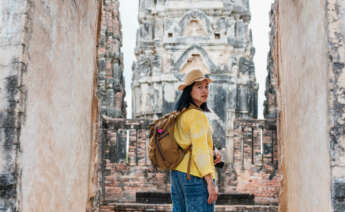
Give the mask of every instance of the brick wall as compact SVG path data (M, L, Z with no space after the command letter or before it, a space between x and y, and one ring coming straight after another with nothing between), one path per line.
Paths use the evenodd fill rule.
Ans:
M159 172L153 169L146 153L148 132L147 127L149 124L147 120L136 120L114 119L107 118L104 122L104 126L102 142L102 171L103 181L102 185L103 195L103 201L130 202L135 202L135 195L138 191L143 192L147 191L162 192L169 192L169 175L165 172Z
M277 203L278 201L280 182L280 177L278 169L279 154L276 133L276 128L274 124L266 120L235 120L235 128L233 136L233 161L232 165L228 165L225 170L225 174L220 177L220 191L227 193L232 192L237 192L253 194L255 195L255 201L263 203Z
M170 188L168 172L158 172L151 167L150 162L146 154L148 132L147 128L149 124L147 120L136 120L114 119L105 116L103 127L102 142L102 193L103 206L105 207L111 203L115 202L120 203L135 203L135 192L169 192ZM278 202L279 188L278 160L277 143L275 133L275 126L269 126L268 121L237 121L237 126L234 135L234 155L233 164L227 164L223 169L217 169L218 177L218 186L220 193L247 193L254 194L256 202L269 204ZM263 133L261 146L261 128Z

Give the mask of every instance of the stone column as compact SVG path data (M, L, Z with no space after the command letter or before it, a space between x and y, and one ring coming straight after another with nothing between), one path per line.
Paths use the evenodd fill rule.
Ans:
M239 117L240 118L248 118L249 109L248 100L248 89L246 85L238 85L237 90L237 109Z
M96 69L96 46L98 10L99 6L98 1L20 0L16 1L4 0L0 4L0 123L0 211L48 211L61 212L66 211L81 212L87 209L91 144L93 140L92 133L95 125L94 110L97 106L93 101L94 85Z
M234 121L236 117L236 114L235 109L228 109L226 113L226 137L225 150L224 161L229 164L233 165L233 156L234 158L233 151L234 133Z
M345 139L344 134L345 112L345 99L344 95L345 85L345 14L345 1L336 0L314 1L312 4L310 0L291 1L279 0L275 6L277 12L275 22L276 41L274 46L273 57L277 66L280 99L278 105L280 105L278 130L281 141L281 172L283 176L280 199L280 211L307 211L320 212L329 211L340 212L345 211L345 197L344 193L345 183Z
M27 70L27 62L23 54L26 50L22 42L27 42L28 37L24 34L30 29L24 30L29 23L25 13L30 13L32 6L28 0L20 0L18 1L2 1L0 9L0 17L3 17L0 21L0 99L0 187L0 210L7 211L15 211L20 210L19 201L21 188L19 184L21 173L21 164L18 164L18 160L20 148L20 133L24 118L26 89L23 87L22 76Z

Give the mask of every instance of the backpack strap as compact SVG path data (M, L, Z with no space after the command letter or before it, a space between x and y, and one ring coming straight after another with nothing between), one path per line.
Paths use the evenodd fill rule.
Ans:
M161 150L160 142L158 140L158 136L155 136L155 140L156 148L157 148L160 155L164 162L166 160ZM156 134L158 130L158 129L156 126L155 131Z
M190 145L186 151L187 153L189 150L190 153L188 162L187 173L187 180L190 180L190 169L191 165L192 153L192 145Z

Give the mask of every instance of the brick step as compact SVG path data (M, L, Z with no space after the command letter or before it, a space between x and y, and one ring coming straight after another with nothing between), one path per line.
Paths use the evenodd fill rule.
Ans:
M151 211L162 212L171 212L172 209L171 204L154 204L132 203L108 203L108 205L105 205L101 206L101 208L100 212L147 212ZM264 205L216 205L215 208L215 212L278 212L278 206Z
M139 203L158 204L171 203L171 200L170 193L164 192L136 192L136 202Z
M218 195L217 205L222 205L253 205L255 204L254 199L255 196L250 194L240 193L222 193ZM170 193L166 192L137 192L136 195L136 201L137 203L141 203L158 204L171 203L171 200Z

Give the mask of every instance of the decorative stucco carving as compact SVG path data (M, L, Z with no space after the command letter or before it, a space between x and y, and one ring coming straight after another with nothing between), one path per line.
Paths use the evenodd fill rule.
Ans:
M208 73L209 73L215 70L216 66L210 58L206 50L202 48L203 47L197 45L193 45L185 50L181 56L178 59L174 65L174 71L179 71L184 64L186 63L189 58L196 54L200 54L202 56L203 60L204 62L205 60L208 69Z

